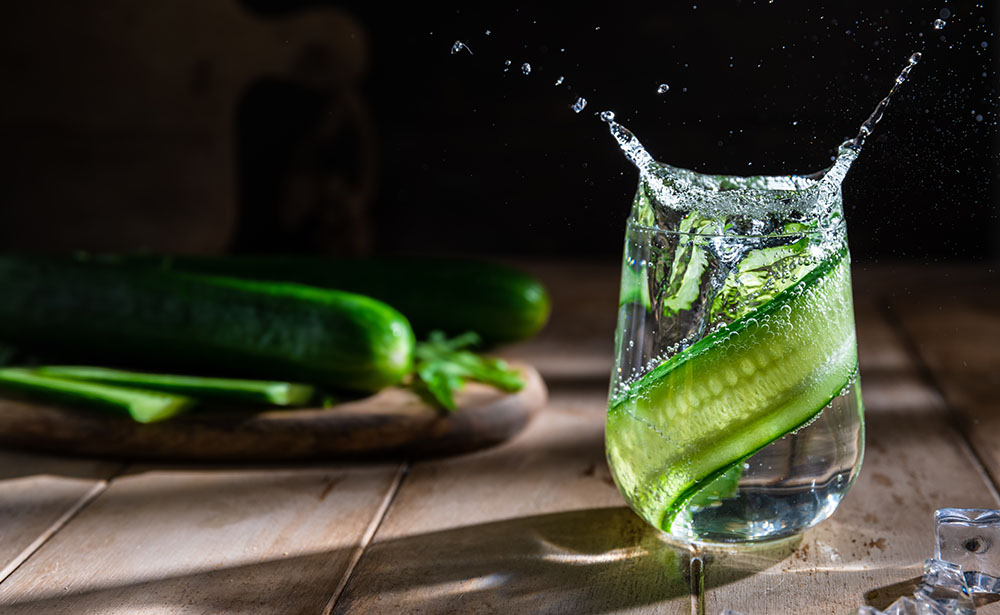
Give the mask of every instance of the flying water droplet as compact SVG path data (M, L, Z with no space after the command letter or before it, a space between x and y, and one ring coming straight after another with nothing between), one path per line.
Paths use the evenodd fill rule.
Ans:
M557 86L561 85L564 81L564 77L562 76L561 76L555 81L554 85Z
M599 118L603 121L609 123L614 121L615 117L615 113L609 110L605 110L599 114Z
M658 94L664 94L670 90L669 85L665 83L663 83L658 86L657 91Z
M571 107L575 113L579 113L583 111L589 102L583 97L579 97L575 103Z
M456 40L453 44L451 48L451 54L455 54L458 53L464 49L464 50L468 51L471 56L472 52L471 49L464 43L460 41Z
M943 19L937 19L933 22L933 26L935 30L941 30L945 27L946 23Z
M521 65L521 70L524 75L528 75L530 74L532 69L529 63L526 62Z
M504 73L508 72L510 67L512 63L511 60L506 60L504 63L505 68L504 69Z
M490 36L492 34L491 30L487 29L485 32L485 35Z
M919 62L922 57L922 52L916 52L911 55L908 61L910 66L915 65Z

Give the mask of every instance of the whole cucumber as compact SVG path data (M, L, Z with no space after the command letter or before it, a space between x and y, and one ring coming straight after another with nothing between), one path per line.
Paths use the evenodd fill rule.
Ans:
M384 301L404 314L421 339L434 330L440 330L451 336L474 330L487 343L511 342L531 338L545 325L550 312L550 300L545 288L538 280L513 268L489 262L419 258L338 260L305 256L161 257L158 261L164 269L256 279L292 282L357 293Z
M127 365L196 369L204 373L233 374L308 382L340 389L372 391L397 383L412 368L414 336L406 318L387 304L361 295L288 283L272 283L141 268L114 267L53 257L0 255L0 338L27 347L45 347L116 359Z

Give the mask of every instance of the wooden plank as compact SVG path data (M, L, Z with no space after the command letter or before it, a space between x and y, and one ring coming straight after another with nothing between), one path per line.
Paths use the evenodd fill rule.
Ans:
M713 554L706 566L705 613L716 613L726 608L759 615L787 613L797 607L812 614L844 614L865 603L883 608L900 595L910 593L921 572L924 559L934 554L933 511L943 506L995 508L998 504L975 466L967 446L950 422L943 400L920 379L897 335L881 317L875 304L864 301L858 305L859 347L867 421L867 452L860 477L833 517L794 541L764 549Z
M996 275L984 270L964 278L946 277L936 273L925 277L924 285L940 289L926 301L891 300L892 310L906 335L911 340L913 352L926 371L927 379L940 389L950 407L956 411L960 428L985 466L995 485L1000 484L1000 391L1000 284Z
M342 614L385 613L691 613L687 552L666 546L658 533L625 508L604 461L603 436L607 373L600 380L552 389L551 404L519 438L496 449L453 459L416 463L333 611Z
M121 468L120 463L36 455L27 453L0 450L0 583L6 578L43 543L106 486L106 479Z
M381 509L399 481L401 465L388 464L368 466L325 466L261 468L172 468L138 467L115 479L107 490L0 585L0 610L7 615L25 614L136 613L321 613L353 562L367 532L372 533Z

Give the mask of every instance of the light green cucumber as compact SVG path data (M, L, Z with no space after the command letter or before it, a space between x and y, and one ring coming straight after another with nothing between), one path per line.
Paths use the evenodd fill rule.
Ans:
M2 368L0 372L0 387L18 391L38 398L98 408L127 414L139 423L148 423L167 419L187 410L196 405L196 401L189 397L167 393L65 379L42 375L31 369L21 368Z
M214 398L251 403L284 406L304 405L314 397L315 389L311 385L287 382L203 377L127 371L99 367L79 366L41 366L36 371L41 375L74 380L96 382L114 385L192 395L198 397Z
M612 398L607 423L607 453L615 479L632 506L652 524L667 531L677 513L699 489L727 471L732 464L812 420L854 378L857 362L849 267L846 250L841 250L814 268L803 279L744 317L713 333L658 366Z

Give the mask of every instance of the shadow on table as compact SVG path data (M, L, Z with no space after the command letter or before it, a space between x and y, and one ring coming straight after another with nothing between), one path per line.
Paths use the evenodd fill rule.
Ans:
M692 588L688 551L663 542L660 535L625 508L603 508L526 517L375 542L363 555L333 613L472 612L546 613L601 613L648 605L661 605L665 612L690 613ZM72 612L104 612L108 609L176 608L229 613L320 613L337 586L340 574L351 550L343 549L186 573L162 578L83 587L85 578L66 586L55 578L47 582L60 585L28 600L17 600L16 589L33 583L0 585L0 604L5 614ZM740 568L725 577L730 582L776 564L792 552L793 544L742 556Z
M664 543L662 536L625 508L602 508L529 517L419 535L378 543L369 548L334 613L398 612L461 613L493 612L495 605L510 613L603 613L639 606L672 603L664 612L690 613L692 586L689 550ZM783 556L762 557L746 568L742 577L769 566L792 552L786 548Z

